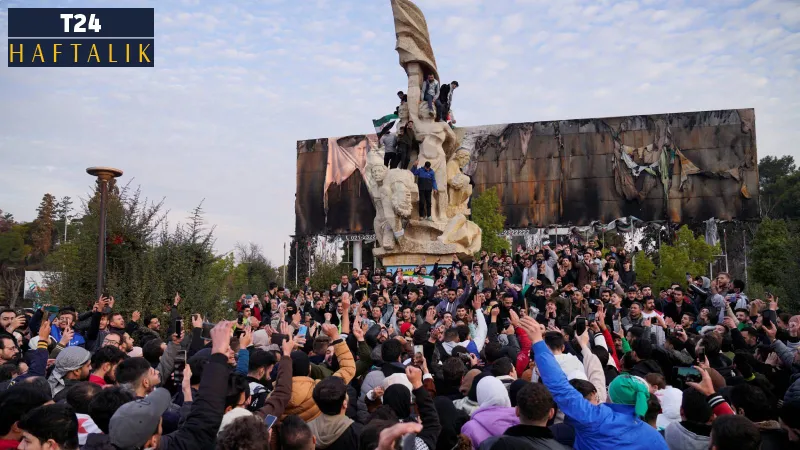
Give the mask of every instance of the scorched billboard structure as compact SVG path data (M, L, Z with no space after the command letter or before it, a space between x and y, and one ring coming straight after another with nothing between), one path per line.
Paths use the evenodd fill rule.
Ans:
M471 151L471 161L465 171L472 179L475 196L492 186L497 188L504 208L507 229L539 228L554 225L587 225L594 221L606 223L621 217L633 216L645 221L696 222L714 218L722 220L744 220L758 217L758 183L755 118L753 109L740 109L592 119L533 122L458 128L456 132L461 141L460 146ZM375 212L362 177L368 151L376 145L375 135L354 135L342 137L302 140L297 143L296 235L301 236L322 235L371 234Z

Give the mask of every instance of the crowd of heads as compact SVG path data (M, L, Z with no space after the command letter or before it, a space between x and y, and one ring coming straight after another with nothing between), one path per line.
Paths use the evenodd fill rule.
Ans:
M267 291L245 294L232 302L230 316L216 322L185 309L178 294L163 312L127 312L123 299L100 298L87 310L72 306L0 311L0 448L61 449L219 448L224 449L387 449L413 444L419 450L521 446L527 448L679 448L756 449L789 448L800 444L800 318L781 310L778 298L749 299L743 282L725 273L689 275L667 286L648 286L636 281L635 259L623 250L589 241L495 253L482 252L466 263L453 256L423 262L411 271L355 268L330 286L311 286L309 280L293 291L272 283Z

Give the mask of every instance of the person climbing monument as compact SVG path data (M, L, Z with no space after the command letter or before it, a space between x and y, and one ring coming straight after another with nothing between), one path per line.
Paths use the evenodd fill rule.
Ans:
M411 170L414 175L417 176L417 181L419 192L419 215L421 220L432 220L431 215L431 211L432 193L438 193L438 189L435 177L435 173L431 168L431 163L426 161L423 168L418 168L418 162L415 162Z
M433 114L434 117L438 117L438 113L442 108L442 104L440 100L440 86L438 80L435 79L434 74L430 73L423 84L422 91L424 101L427 101L429 109ZM436 109L433 108L435 104Z

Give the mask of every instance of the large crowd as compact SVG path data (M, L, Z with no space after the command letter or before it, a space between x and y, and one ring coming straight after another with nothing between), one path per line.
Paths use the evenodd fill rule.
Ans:
M147 449L402 450L619 449L790 449L800 442L800 317L782 313L777 298L748 299L742 282L720 272L714 279L689 275L663 288L639 284L626 251L589 242L481 255L468 264L456 258L424 262L411 275L367 268L342 275L339 283L320 289L287 290L273 283L267 292L242 295L228 319L213 324L192 311L184 311L179 294L163 312L125 316L117 311L125 299L99 298L90 311L46 305L34 310L0 312L0 449Z

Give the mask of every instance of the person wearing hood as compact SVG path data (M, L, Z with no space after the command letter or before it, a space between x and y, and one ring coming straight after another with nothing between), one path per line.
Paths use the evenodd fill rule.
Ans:
M349 450L358 447L358 439L363 428L362 424L354 421L345 415L348 405L347 387L341 378L331 377L321 381L315 386L312 396L321 413L317 418L308 423L316 439L316 448L322 450Z
M486 439L496 436L501 436L509 427L520 424L520 419L511 404L507 389L501 381L491 376L486 376L477 383L477 401L480 407L472 413L471 418L461 429L462 434L470 438L473 448L477 449Z
M300 351L292 351L291 356L293 377L291 398L281 419L291 415L297 415L307 422L311 421L321 414L312 397L314 388L320 380L315 380L310 377L311 365L307 353ZM355 374L355 364L353 356L348 346L340 336L338 329L330 324L323 324L323 331L330 337L340 369L332 375L341 378L348 384Z
M73 346L75 347L68 347L61 351L56 359L53 372L48 380L54 397L66 388L89 379L91 367L91 356L90 352L81 347Z
M557 405L575 429L575 447L581 449L598 449L619 448L629 450L664 450L668 448L658 431L642 420L648 409L649 389L645 383L624 373L614 379L609 387L609 399L614 402L595 405L584 397L570 385L549 347L545 343L540 326L533 318L526 317L521 320L521 325L531 338L537 367L542 381L551 393Z
M543 384L526 383L518 392L515 412L521 423L510 427L501 436L488 438L479 446L480 450L567 450L568 448L555 440L552 433L546 424L555 416L555 405L552 396Z

